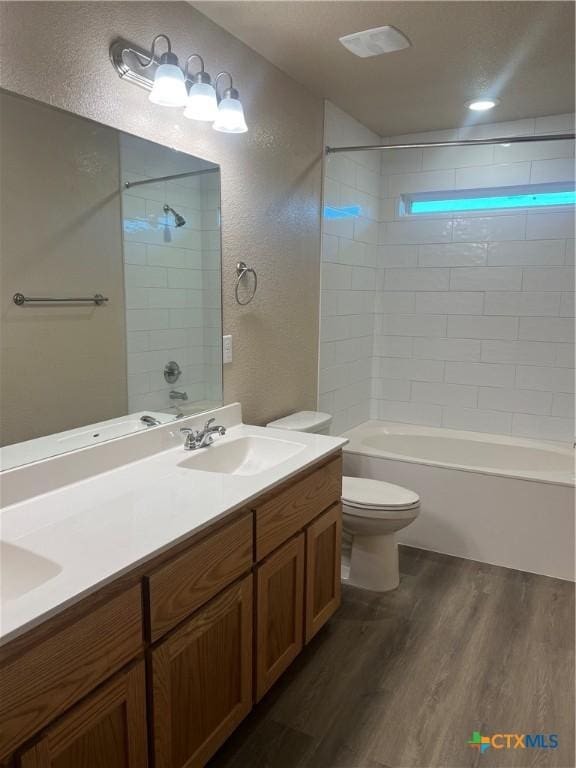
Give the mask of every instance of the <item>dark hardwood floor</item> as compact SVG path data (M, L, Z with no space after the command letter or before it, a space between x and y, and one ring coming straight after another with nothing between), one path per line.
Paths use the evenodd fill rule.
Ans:
M210 768L483 768L530 768L534 767L575 768L574 739L574 585L562 581L409 548L400 549L402 580L398 590L382 595L345 587L341 610L309 646L209 764ZM554 733L559 735L559 749L488 750L482 755L467 744L474 730L489 735L496 733Z

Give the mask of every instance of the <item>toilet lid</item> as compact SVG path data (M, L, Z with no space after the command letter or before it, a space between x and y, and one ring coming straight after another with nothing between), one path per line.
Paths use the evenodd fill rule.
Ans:
M420 504L420 497L414 492L397 485L382 481L363 478L343 477L342 501L349 506L361 509L378 509L394 510L411 509Z

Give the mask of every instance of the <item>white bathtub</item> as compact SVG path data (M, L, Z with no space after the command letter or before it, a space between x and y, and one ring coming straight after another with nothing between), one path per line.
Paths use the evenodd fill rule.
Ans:
M489 563L570 580L575 579L574 456L572 449L564 444L544 442L504 436L376 421L369 421L345 433L350 443L345 447L344 474L385 480L411 488L421 495L422 507L419 519L398 534L401 543Z

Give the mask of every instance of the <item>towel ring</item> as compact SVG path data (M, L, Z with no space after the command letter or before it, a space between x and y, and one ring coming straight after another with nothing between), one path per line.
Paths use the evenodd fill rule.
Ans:
M249 267L242 260L236 264L236 271L237 277L235 287L235 297L238 304L244 306L250 303L253 299L256 293L258 281L256 272L253 268ZM241 280L250 272L254 277L254 287L247 301L241 301L238 293Z

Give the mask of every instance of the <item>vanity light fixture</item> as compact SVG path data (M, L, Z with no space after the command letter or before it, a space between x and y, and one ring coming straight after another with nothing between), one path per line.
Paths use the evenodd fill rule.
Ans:
M232 76L227 72L221 72L217 77L213 86L211 76L206 72L203 58L195 53L187 57L184 71L180 68L177 56L173 53L170 39L164 34L159 34L153 39L151 52L122 39L115 40L110 47L110 57L119 77L150 91L149 100L156 104L173 107L185 106L184 114L186 118L213 123L214 130L226 133L243 133L248 130L238 92L233 85ZM229 87L219 96L217 87L219 79L225 76L229 78ZM155 52L158 40L165 40L168 50L158 57ZM200 63L200 70L194 74L189 73L189 66L192 59L198 59Z
M184 117L201 121L207 121L212 122L216 119L218 112L218 103L215 89L212 85L210 76L205 70L203 58L198 54L191 54L188 58L186 62L185 76L187 80L192 79L193 83L189 92L186 108L184 112ZM192 58L196 58L200 61L201 69L191 79L188 71L189 63Z
M217 75L215 82L217 92L218 82L221 77L228 77L230 82L229 88L224 90L223 97L219 100L218 113L215 121L212 127L217 131L227 133L246 133L248 129L245 119L243 108L239 98L239 91L233 87L232 76L227 72L222 72Z

